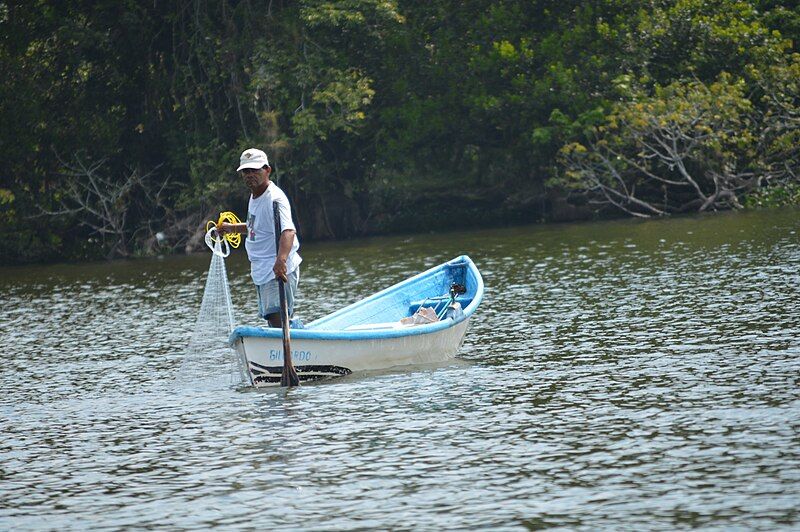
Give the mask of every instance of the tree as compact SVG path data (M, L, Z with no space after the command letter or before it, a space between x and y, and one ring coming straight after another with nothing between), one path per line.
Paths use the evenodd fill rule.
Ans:
M707 85L699 81L675 82L665 87L657 87L653 96L637 94L629 101L615 105L603 125L594 128L585 143L572 142L560 150L564 173L553 182L585 196L593 203L612 205L634 216L647 217L691 210L701 211L741 207L740 198L764 184L785 179L796 179L798 166L798 122L797 59L792 64L772 67L762 76L763 96L754 104L745 92L747 88L745 81L724 74L714 83Z
M654 97L639 96L632 101L617 105L608 116L604 125L595 128L587 144L571 143L561 151L565 169L563 182L570 189L586 194L592 202L612 205L632 215L642 217L694 210L705 210L740 206L737 195L758 185L763 177L755 152L757 139L749 119L753 104L743 95L745 87L743 82L723 75L720 80L708 86L698 81L686 83L676 82L664 87L657 87Z
M125 257L132 255L132 245L137 239L138 233L145 230L148 235L154 234L153 225L161 223L170 211L164 201L168 181L155 179L153 171L142 175L137 169L128 170L122 180L104 173L105 159L90 164L77 156L73 163L64 164L67 179L55 197L60 209L55 211L43 210L42 214L50 216L73 215L78 223L91 229L90 237L105 251L108 258L120 256Z

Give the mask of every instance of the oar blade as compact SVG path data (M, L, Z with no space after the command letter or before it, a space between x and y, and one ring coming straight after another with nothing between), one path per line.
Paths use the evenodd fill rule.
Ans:
M281 318L284 360L281 378L281 386L285 387L290 386L299 386L300 382L292 361L288 312L285 295L285 288L282 280L278 279L280 301L281 303Z
M300 386L300 382L299 377L293 365L289 364L284 364L284 365L281 377L281 387L295 387Z

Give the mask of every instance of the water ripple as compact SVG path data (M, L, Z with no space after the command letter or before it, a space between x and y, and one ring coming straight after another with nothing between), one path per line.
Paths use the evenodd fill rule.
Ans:
M207 366L187 379L185 350L194 326L209 260L206 256L92 265L9 269L0 285L4 304L0 478L0 527L5 529L100 528L440 529L445 528L680 528L699 527L768 529L797 527L800 496L800 250L796 210L650 222L617 222L377 239L305 247L300 312L308 322L422 269L467 251L483 271L487 286L485 301L473 321L460 358L450 363L350 376L297 389L256 391L236 385L225 354L206 359ZM246 260L239 254L227 260L238 322L258 324Z

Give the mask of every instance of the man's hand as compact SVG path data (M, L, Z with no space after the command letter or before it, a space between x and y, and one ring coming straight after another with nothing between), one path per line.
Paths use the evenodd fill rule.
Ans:
M221 222L223 223L217 225L216 227L217 233L221 236L227 233L228 233L232 232L233 228L232 224L231 224L227 222Z
M273 271L276 277L281 279L285 282L288 282L287 273L287 268L286 259L282 259L281 257L277 257L275 263L273 267Z

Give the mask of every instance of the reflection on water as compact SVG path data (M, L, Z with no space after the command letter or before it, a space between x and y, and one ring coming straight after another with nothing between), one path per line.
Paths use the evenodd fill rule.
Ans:
M359 375L291 390L251 390L234 385L225 355L189 380L181 369L199 305L210 256L2 270L2 402L0 458L0 524L1 528L257 526L261 528L386 529L562 526L572 528L790 527L800 522L800 245L797 210L657 221L581 224L376 239L304 246L301 316L308 322L396 281L462 253L468 253L483 272L488 294L472 323L460 358L452 363ZM243 323L256 324L255 301L242 252L228 260L236 315Z

